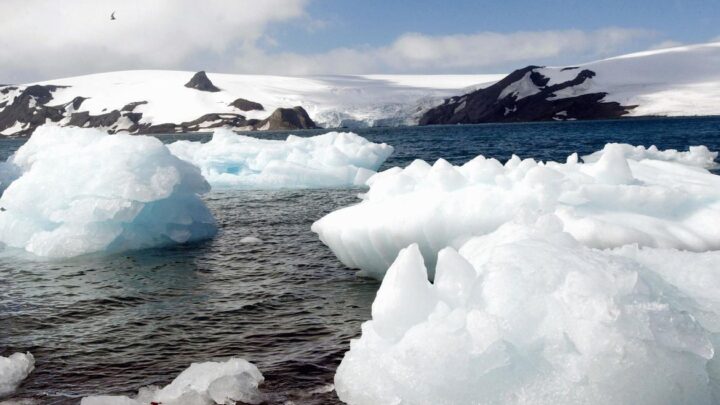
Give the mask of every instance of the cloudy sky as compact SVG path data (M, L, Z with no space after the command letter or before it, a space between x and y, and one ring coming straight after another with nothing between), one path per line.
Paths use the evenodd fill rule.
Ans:
M597 1L575 0L451 0L202 0L0 0L0 83L19 83L112 70L143 69L207 70L214 72L305 75L310 74L394 73L501 73L529 64L561 65L583 62L632 51L719 40L720 3L716 0L609 0ZM114 10L117 20L109 20Z

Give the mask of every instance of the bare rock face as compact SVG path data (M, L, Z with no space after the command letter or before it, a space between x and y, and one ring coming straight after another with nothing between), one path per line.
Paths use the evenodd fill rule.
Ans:
M199 71L194 75L189 82L185 84L185 87L191 88L202 91L213 92L218 92L221 90L214 85L206 75L205 71Z
M597 73L587 69L579 71L573 79L560 83L549 85L550 79L542 74L537 66L530 66L513 72L498 82L488 87L467 94L446 99L442 104L425 112L419 121L419 125L452 124L465 124L499 122L509 122L604 119L618 118L628 113L634 106L623 106L616 102L603 101L607 94L602 92L581 94L576 96L558 97L558 92L565 90L572 95L574 87L582 85L591 80ZM576 67L569 67L562 70L580 70Z
M306 129L313 129L318 127L315 124L304 109L303 107L297 106L292 108L278 108L266 119L255 124L255 128L263 130L283 130Z
M248 127L247 121L246 121L244 116L238 114L220 113L213 113L209 114L206 114L192 121L181 123L184 132L196 131L200 131L215 128L224 127L241 128Z
M162 123L164 124L146 125L141 126L137 133L140 134L166 134L173 133L182 132L182 127L173 123Z
M239 98L230 103L230 106L234 107L242 111L249 111L256 110L263 111L264 109L263 105L259 103L255 102L243 98Z
M63 118L68 104L78 105L83 102L77 98L66 105L58 106L49 106L44 105L53 99L52 94L59 87L51 85L44 86L40 85L33 85L27 87L7 105L0 112L0 132L21 126L22 130L18 130L12 133L13 136L22 136L29 135L36 127L45 123L48 121L57 122Z
M133 112L135 108L139 106L139 105L143 105L149 103L146 101L135 101L137 102L133 102L129 103L122 107L121 111L126 112Z
M101 127L109 128L116 124L123 114L117 110L113 110L104 114L96 115L91 115L86 111L74 113L71 116L70 120L67 125L71 126L86 127L90 127L94 128Z

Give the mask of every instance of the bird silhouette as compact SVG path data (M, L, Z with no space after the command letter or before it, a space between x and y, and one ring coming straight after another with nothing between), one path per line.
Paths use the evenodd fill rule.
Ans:
M115 16L115 12L113 11L111 14L111 15L110 19L112 20L116 20Z

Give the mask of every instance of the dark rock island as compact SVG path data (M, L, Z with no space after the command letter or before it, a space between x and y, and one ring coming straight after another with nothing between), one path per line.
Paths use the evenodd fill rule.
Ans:
M493 122L512 122L566 120L608 119L621 117L636 106L623 106L616 102L603 101L607 94L602 92L573 95L573 89L577 86L582 85L594 77L595 73L588 69L583 70L573 67L563 70L579 70L573 79L550 85L550 79L539 72L540 67L530 66L513 72L498 82L486 88L480 89L467 94L446 99L442 104L427 111L420 118L419 125L488 123Z

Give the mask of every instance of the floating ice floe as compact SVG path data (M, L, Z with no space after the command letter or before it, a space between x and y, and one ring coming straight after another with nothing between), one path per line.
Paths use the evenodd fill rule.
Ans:
M718 152L710 151L705 145L697 146L690 146L688 151L681 152L674 149L660 150L654 145L647 148L643 146L636 146L625 144L617 144L616 148L620 150L625 158L637 161L648 159L681 163L687 165L710 169L718 167L716 160L718 156ZM582 159L585 163L594 163L600 160L605 153L605 149L582 157Z
M713 355L720 342L720 294L715 287L720 279L720 252L681 252L670 249L628 247L602 251L581 245L571 234L562 231L562 220L551 214L537 220L505 224L494 232L468 240L458 251L447 247L439 252L434 283L428 281L425 265L417 243L401 251L384 278L372 308L372 320L362 325L362 337L353 341L336 373L335 384L340 400L353 405L389 403L400 404L712 404L720 397L720 364Z
M405 168L393 168L374 175L368 181L370 188L359 204L332 212L312 225L312 229L346 266L361 269L361 274L381 279L401 249L413 243L417 243L432 276L438 251L447 246L458 248L471 237L490 233L520 215L555 214L560 218L564 229L586 247L611 248L631 244L650 247L672 248L699 251L720 249L720 178L705 169L714 166L717 154L704 147L692 147L689 152L662 151L609 143L603 150L588 157L585 163L580 162L576 154L570 156L565 163L535 161L514 156L505 164L480 156L458 167L440 159L432 165L418 159Z
M226 129L221 129L214 132L212 140L206 143L187 141L174 142L168 146L172 153L181 158L198 166L207 180L215 187L256 189L344 187L362 185L394 151L390 145L373 143L356 134L332 132L312 137L300 137L290 134L286 140L269 140L240 135Z
M0 241L4 245L25 250L38 256L51 257L68 257L97 252L115 252L190 242L211 237L216 233L215 220L199 196L210 188L196 167L176 157L156 138L143 136L109 135L99 130L46 126L38 129L32 136L6 163L12 166L17 178L5 190L0 199Z
M224 362L212 362L194 363L180 374L168 385L163 388L153 387L142 388L135 397L105 395L82 398L81 405L147 405L153 403L160 403L164 405L202 405L243 403L256 404L262 402L258 387L265 379L255 365L241 358L232 358Z
M241 238L238 243L245 244L255 244L264 243L262 242L264 241L257 237L252 236L248 236Z
M7 357L0 356L0 397L6 396L14 392L18 387L28 376L34 370L34 357L29 353L15 353Z

